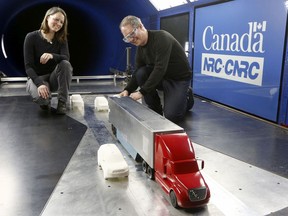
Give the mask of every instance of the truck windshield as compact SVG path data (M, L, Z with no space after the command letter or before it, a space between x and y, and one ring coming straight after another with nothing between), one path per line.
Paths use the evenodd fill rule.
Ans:
M197 160L188 160L184 161L178 161L171 164L172 165L172 169L174 169L174 173L177 174L181 174L197 172L199 170L198 165L196 161Z

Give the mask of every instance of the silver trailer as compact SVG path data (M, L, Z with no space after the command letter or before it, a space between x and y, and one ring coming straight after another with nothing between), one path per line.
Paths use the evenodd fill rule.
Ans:
M112 125L112 130L114 127L114 132L116 136L121 143L131 156L136 160L138 155L154 170L154 138L156 133L175 133L184 132L184 129L175 124L164 117L158 114L142 104L134 100L129 97L109 97L108 100L110 112L109 113L109 121Z

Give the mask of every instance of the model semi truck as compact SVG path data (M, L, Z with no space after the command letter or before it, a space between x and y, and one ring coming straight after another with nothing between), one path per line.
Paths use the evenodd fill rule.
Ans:
M171 203L174 207L190 208L202 206L208 203L210 196L210 190L199 169L204 169L204 161L196 159L192 143L183 128L182 128L138 102L128 97L108 97L109 110L109 121L112 126L112 130L114 134L127 151L137 162L141 162L143 170L148 174L149 178L154 179L159 183L164 191L169 195Z

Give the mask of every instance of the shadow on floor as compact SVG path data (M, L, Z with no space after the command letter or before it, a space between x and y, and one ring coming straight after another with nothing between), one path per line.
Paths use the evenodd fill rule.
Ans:
M72 156L86 131L87 127L67 116L58 116L52 112L43 111L35 104L31 100L29 96L19 96L15 97L0 97L0 113L1 117L0 128L0 187L0 211L2 215L39 215L57 183Z

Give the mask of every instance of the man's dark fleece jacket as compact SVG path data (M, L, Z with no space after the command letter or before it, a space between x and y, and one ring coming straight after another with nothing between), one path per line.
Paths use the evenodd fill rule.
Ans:
M188 61L183 48L180 44L171 34L166 31L162 30L148 30L148 40L145 46L137 46L136 56L135 71L139 68L145 66L152 66L153 70L150 75L148 79L143 86L141 86L139 90L142 95L144 95L156 89L157 85L164 79L179 80L190 80L192 77L192 72ZM136 77L132 75L132 77L125 89L129 92L129 94L136 90L138 86L136 79Z

